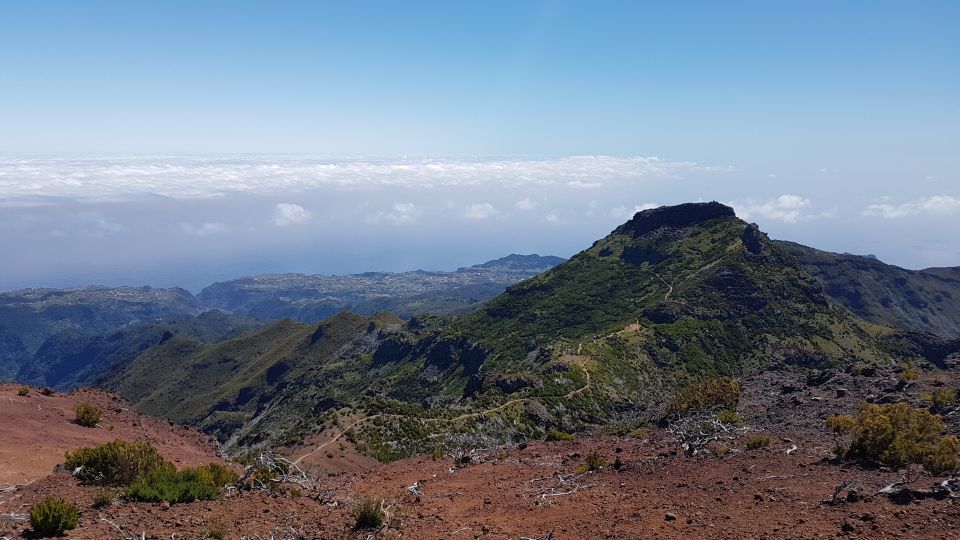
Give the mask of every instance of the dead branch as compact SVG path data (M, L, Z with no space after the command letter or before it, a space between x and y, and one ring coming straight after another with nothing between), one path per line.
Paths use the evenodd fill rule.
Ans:
M263 451L257 457L252 464L245 468L244 472L235 483L233 487L250 489L269 490L273 486L284 484L293 484L304 490L320 494L321 490L318 486L316 480L309 475L296 464L282 457L277 456L269 451Z
M526 498L531 495L536 498L535 504L540 505L546 505L550 504L550 498L571 495L582 489L592 487L596 484L581 484L581 479L593 474L590 472L565 476L562 473L558 472L551 476L537 478L530 481L535 486L526 490L524 497ZM552 479L556 481L551 485L539 486L535 484Z
M0 489L0 494L10 493L18 491L18 490L35 482L37 480L33 479L21 484L17 484L9 485L6 487Z
M740 433L746 430L745 428L722 422L715 417L717 411L705 411L698 414L688 416L678 417L669 423L667 430L673 435L674 439L688 455L696 455L708 446L711 442L732 440Z

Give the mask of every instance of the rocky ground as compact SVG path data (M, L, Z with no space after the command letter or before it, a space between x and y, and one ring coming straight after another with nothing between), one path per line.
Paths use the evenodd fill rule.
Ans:
M488 538L492 539L673 538L958 538L960 512L954 498L895 501L876 492L903 477L901 472L839 463L832 459L833 439L822 426L826 416L839 412L853 413L862 402L906 399L921 405L920 394L938 385L958 386L952 371L922 372L919 381L903 384L889 371L860 374L823 372L810 376L777 371L746 379L739 412L746 427L713 451L689 456L680 451L668 428L656 427L627 436L582 436L571 442L532 442L524 446L476 451L469 464L457 468L450 457L421 456L388 464L367 464L352 472L334 472L327 463L314 492L291 489L280 492L228 491L220 500L178 505L119 503L97 510L90 505L99 488L79 486L67 472L51 473L53 457L45 458L47 475L26 486L0 494L0 537L16 538L28 534L24 514L31 504L48 496L62 496L75 502L81 510L80 526L70 538L199 538L222 527L228 538ZM114 433L98 427L103 439L136 434L135 427L151 434L164 454L185 464L216 460L215 450L201 435L154 420L140 418L118 405L124 416L109 417ZM34 425L32 442L10 454L10 441L4 441L2 471L12 484L14 468L32 466L31 453L47 454L45 437L73 428L62 415L34 419L57 427ZM389 502L389 525L377 532L352 530L354 505L363 497L379 497ZM607 462L599 471L584 473L577 470L595 452ZM753 435L770 436L770 446L749 451L745 442ZM94 392L76 394L106 405L116 402L112 396ZM59 446L96 442L92 439L56 439ZM930 487L943 479L921 476L916 487ZM20 433L3 418L4 439ZM15 388L3 386L0 395L15 398ZM954 415L946 413L950 431L957 432ZM64 400L60 407L69 410L68 395L50 397Z

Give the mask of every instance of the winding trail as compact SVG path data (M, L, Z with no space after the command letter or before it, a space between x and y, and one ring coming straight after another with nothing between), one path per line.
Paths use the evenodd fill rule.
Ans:
M427 418L422 420L428 422L454 422L477 417L497 412L515 404L536 399L553 398L567 399L580 394L593 387L589 370L581 365L580 367L586 379L584 386L559 396L536 396L513 399L495 407L479 411L464 414L451 418ZM357 420L342 428L339 433L328 441L319 445L311 451L295 459L292 463L297 466L305 459L316 454L328 446L338 441L351 429L362 423L383 417L405 417L405 415L385 413L377 413ZM578 355L582 348L582 342L578 347Z

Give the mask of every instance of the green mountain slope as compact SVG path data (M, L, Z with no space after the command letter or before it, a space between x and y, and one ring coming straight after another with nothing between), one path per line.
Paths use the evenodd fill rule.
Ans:
M820 282L827 293L854 313L868 321L905 330L924 331L955 338L960 337L960 268L935 268L913 271L886 264L876 259L847 254L838 254L818 250L790 242L776 242L792 255Z
M224 440L229 451L297 441L330 419L335 408L362 419L350 431L349 437L376 458L391 459L449 444L452 438L470 435L478 446L539 435L549 426L571 429L635 418L664 400L680 385L708 375L746 375L763 369L818 369L864 363L886 363L946 351L952 344L906 334L859 319L825 293L819 282L783 247L718 203L697 203L644 211L562 265L511 287L473 314L457 318L415 317L406 323L389 316L367 318L342 313L316 326L284 321L212 346L177 338L148 350L103 382L124 394L146 412L199 425Z
M303 377L306 372L342 356L355 358L365 352L370 354L378 328L402 322L392 315L365 317L344 313L316 325L283 320L219 343L207 345L181 336L175 336L137 356L122 369L109 374L98 380L96 385L116 390L136 404L143 412L181 422L215 426L221 421L231 426L239 425L259 414L293 382ZM342 387L347 382L337 381Z

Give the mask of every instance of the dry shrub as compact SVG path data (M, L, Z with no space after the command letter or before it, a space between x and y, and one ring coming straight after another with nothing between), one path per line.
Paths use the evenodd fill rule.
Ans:
M720 408L728 410L734 410L739 402L741 391L740 384L734 379L726 377L708 379L688 385L677 392L668 406L667 415L681 415L713 408Z

